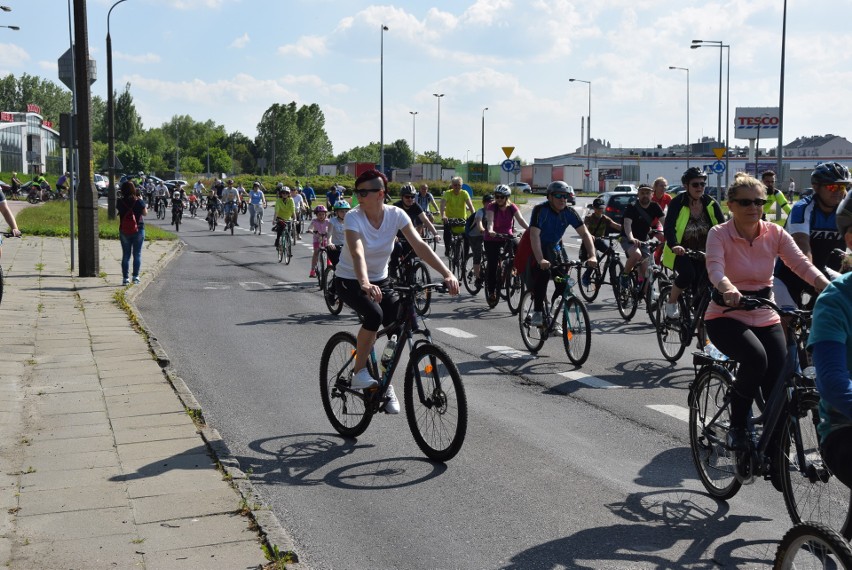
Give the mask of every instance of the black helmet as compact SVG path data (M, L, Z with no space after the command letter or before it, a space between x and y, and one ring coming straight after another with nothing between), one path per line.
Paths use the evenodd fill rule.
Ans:
M811 185L821 184L843 183L852 184L852 179L848 168L836 162L821 163L814 169L811 175Z
M605 206L605 201L601 198L596 198L592 203L593 208L600 208Z
M702 178L706 180L709 176L698 167L691 167L685 171L681 179L682 185L687 186L691 180L698 178Z
M547 186L546 193L548 195L555 193L568 193L568 185L563 181L553 181Z
M836 225L842 236L852 227L852 193L847 193L846 197L840 203L836 211Z
M494 192L495 197L499 196L503 197L507 197L511 195L511 190L508 186L504 184L500 184L495 187Z
M484 204L489 203L494 201L494 196L491 194L484 194L482 198L482 203Z
M400 192L400 196L413 196L417 193L416 192L413 186L409 183L401 187Z

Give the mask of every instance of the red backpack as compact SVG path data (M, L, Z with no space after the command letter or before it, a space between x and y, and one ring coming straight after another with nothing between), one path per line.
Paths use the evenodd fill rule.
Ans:
M139 230L136 218L133 209L133 205L130 205L125 213L121 218L119 229L122 234L129 236L135 235Z

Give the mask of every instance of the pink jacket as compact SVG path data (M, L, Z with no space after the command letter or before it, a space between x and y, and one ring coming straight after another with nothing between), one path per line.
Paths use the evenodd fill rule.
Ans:
M755 291L772 286L775 261L778 255L791 270L812 286L821 273L808 260L787 232L777 224L761 221L758 235L751 244L737 233L732 219L710 229L707 240L706 253L706 264L710 281L715 287L725 276L739 291ZM721 317L728 317L754 327L764 327L780 322L780 318L772 309L764 308L751 311L737 310L724 313L727 308L711 301L705 314L706 321Z

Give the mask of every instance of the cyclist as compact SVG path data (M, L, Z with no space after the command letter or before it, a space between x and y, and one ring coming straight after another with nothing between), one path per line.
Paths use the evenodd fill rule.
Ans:
M651 235L658 232L655 228L665 214L659 204L652 202L651 198L653 190L648 184L641 184L638 189L637 200L629 204L625 211L622 227L622 236L621 243L627 258L625 263L624 272L620 278L622 288L630 286L629 274L643 258L639 243L648 240ZM639 275L644 275L644 267L642 267Z
M17 172L12 172L11 181L11 196L16 198L19 194L20 189L22 184L21 183L17 176Z
M451 295L459 294L459 282L415 230L407 214L398 208L383 204L388 180L378 170L367 170L355 180L355 191L359 198L359 206L349 211L344 220L346 244L336 271L335 287L342 301L362 317L362 325L357 336L353 378L350 385L354 390L374 387L377 383L365 366L380 327L391 323L397 318L398 300L392 289L388 288L388 264L397 232L401 230L417 255L442 275ZM389 401L385 408L388 413L397 414L401 409L391 385L387 393Z
M526 261L525 279L533 297L534 309L531 319L531 326L541 326L543 322L542 310L550 275L551 263L560 260L560 254L556 249L569 225L575 229L587 251L594 251L594 244L591 235L574 209L567 206L568 186L564 181L554 181L547 186L547 201L536 205L532 210L529 227L531 255ZM565 286L564 282L556 284L556 294L561 295ZM593 256L585 263L593 267L597 265L597 259Z
M761 175L761 180L767 189L767 204L764 205L763 218L765 220L767 214L771 214L773 211L777 211L777 207L782 208L785 213L789 216L791 208L783 192L779 189L775 188L776 180L776 175L774 171L770 170L766 170Z
M328 257L333 266L336 267L345 241L345 228L344 219L351 207L347 201L340 199L334 206L334 215L330 218L331 226L331 234L327 248Z
M775 311L763 310L726 312L728 308L739 306L743 295L770 298L773 266L778 255L799 276L821 291L829 282L800 250L791 236L778 225L761 220L763 206L766 202L766 190L761 181L739 172L727 192L727 202L733 218L711 228L707 237L706 264L709 280L716 290L705 314L705 326L711 342L722 352L739 363L731 395L730 428L727 439L731 449L747 451L751 442L751 436L747 429L747 418L759 389L767 399L778 379L786 358L787 346L779 315Z
M605 215L605 201L601 198L596 198L592 204L592 211L584 218L583 222L586 228L591 234L593 238L596 250L605 253L610 249L609 244L602 238L610 231L620 233L622 230L622 225L617 223L609 217ZM590 284L591 268L587 268L583 273L582 278L582 285L587 288ZM581 244L579 257L583 262L591 256L586 249L584 244Z
M811 181L814 192L795 203L786 221L785 228L791 235L802 252L820 269L827 267L837 270L838 266L830 261L832 249L843 247L843 238L837 230L835 211L852 183L852 177L847 167L835 162L819 164L811 173ZM784 307L802 307L802 293L807 293L814 297L814 290L782 264L776 261L773 289L778 305Z
M306 231L313 234L313 252L309 277L314 278L317 276L316 271L316 267L319 250L322 245L322 234L330 237L331 228L331 224L327 217L328 212L324 205L318 205L314 211L316 216L310 223ZM330 242L327 238L326 243Z
M214 214L214 212L217 216L222 209L221 201L216 192L214 188L211 188L208 196L207 201L206 207L208 214L206 221L210 222L211 218Z
M17 237L21 235L21 233L18 227L14 214L11 209L2 190L0 190L0 213L6 221L12 234ZM0 236L0 246L2 246L2 236ZM2 247L0 247L0 256L2 256Z
M445 251L445 255L448 259L451 254L450 248L453 234L463 234L464 227L451 227L448 222L448 218L461 219L466 219L468 210L471 214L476 212L468 193L462 190L462 178L458 176L451 178L451 188L443 193L441 199L439 209L443 224Z
M286 186L282 185L278 192L277 198L275 204L276 239L274 243L274 247L278 247L283 232L287 226L286 222L294 223L295 217L295 204L291 197L290 189Z
M514 223L517 222L523 229L528 229L529 225L523 217L518 207L510 201L511 190L507 185L501 184L494 188L494 202L485 207L485 234L483 234L485 253L487 259L486 286L486 295L494 301L497 295L497 287L496 280L501 249L504 245L504 241L496 236L497 234L514 235ZM518 238L513 238L516 246Z
M696 281L706 270L704 261L686 256L686 249L705 251L708 232L710 228L724 221L724 215L718 202L704 192L708 175L695 166L685 171L681 180L685 190L670 202L664 225L665 243L662 261L664 266L677 272L665 305L665 318L676 320L679 316L678 300L682 291Z
M183 212L184 204L181 191L176 188L172 194L171 205L171 210L172 214L171 225L175 225L176 218L181 217Z
M433 211L439 211L439 207L433 195L428 190L428 184L422 183L418 189L418 193L415 198L416 202L424 212L430 221L434 221ZM425 226L420 226L422 236L425 230Z
M337 202L343 198L343 196L337 185L333 184L330 189L326 194L326 203L327 207L332 208Z
M481 272L481 262L483 250L483 235L485 231L486 208L495 200L493 194L485 194L482 198L482 208L478 209L474 215L466 235L468 245L472 254L472 267L477 287L481 286L483 279Z
M307 202L308 209L313 209L313 201L316 200L316 195L314 189L307 183L302 192L304 197Z
M848 487L852 487L852 408L852 298L852 271L848 271L836 279L820 294L815 303L811 328L808 341L813 351L817 387L821 396L819 409L821 421L817 427L820 437L822 457L833 473ZM837 227L844 239L847 250L852 250L852 194L848 194L841 203L836 213Z
M416 193L412 185L409 183L401 187L400 192L401 199L393 204L395 206L406 212L415 228L420 226L427 227L437 239L438 237L435 227L414 199ZM405 240L401 232L398 232L397 237L399 238L394 247L394 252L391 257L390 263L394 268L398 263L400 258L411 250L411 246Z
M267 203L264 192L262 191L260 182L255 181L249 194L249 202L248 206L250 218L250 228L253 232L256 228L259 232L262 224L263 209L267 207Z
M290 193L295 207L297 224L296 225L296 240L301 242L301 222L305 206L303 196L299 191L298 187L293 187Z
M155 188L155 211L159 213L159 208L167 208L168 206L169 193L167 188L163 181L160 181Z
M69 172L65 172L57 181L55 188L57 196L62 196L66 193L70 186L71 182L71 177Z
M238 211L238 205L237 203L240 198L238 190L233 186L234 182L232 179L228 179L226 188L222 192L221 198L224 205L224 215L226 216L230 213L232 213L232 222L236 227L236 214ZM227 224L225 224L225 232L229 229Z

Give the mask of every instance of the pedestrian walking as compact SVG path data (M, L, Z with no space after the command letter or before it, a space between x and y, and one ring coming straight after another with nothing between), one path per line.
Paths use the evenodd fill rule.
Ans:
M129 265L131 254L133 258L132 276L133 284L138 284L141 264L141 252L144 241L144 218L148 210L145 202L139 195L133 182L128 180L121 187L122 199L116 204L120 220L119 235L122 248L122 255L121 266L123 279L121 284L126 285L130 284L129 275Z

